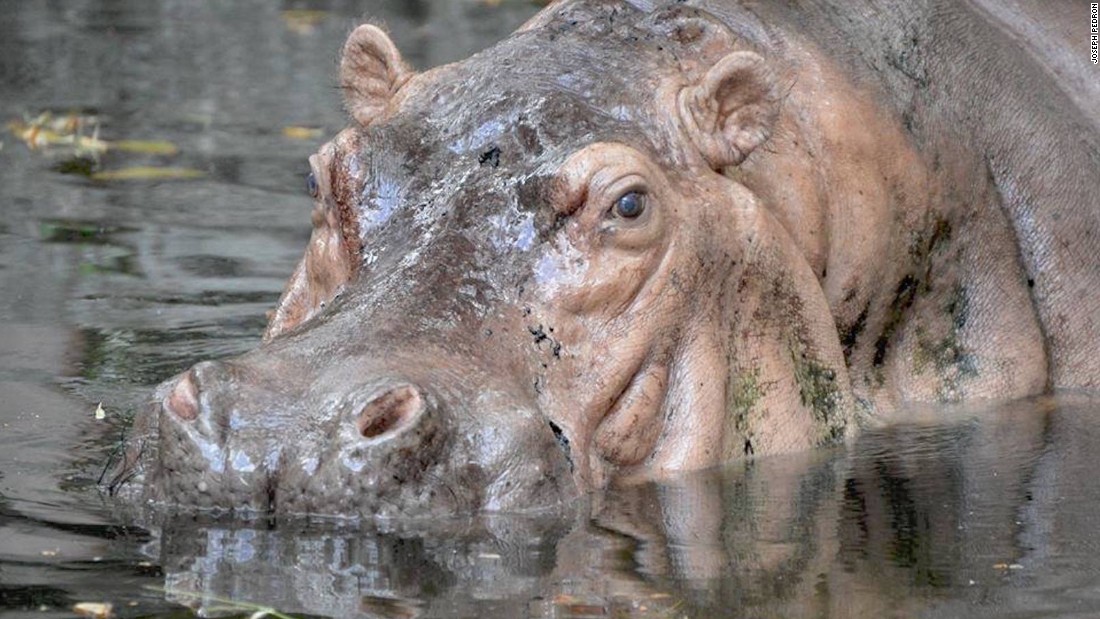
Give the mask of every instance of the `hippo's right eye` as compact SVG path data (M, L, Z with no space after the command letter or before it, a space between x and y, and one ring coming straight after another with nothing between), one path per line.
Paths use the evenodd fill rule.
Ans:
M618 198L614 206L614 214L622 218L633 219L638 217L644 212L646 204L646 195L638 191L631 191Z
M310 196L314 198L318 198L319 194L319 185L316 178L315 174L311 171L307 176L306 182L307 190Z

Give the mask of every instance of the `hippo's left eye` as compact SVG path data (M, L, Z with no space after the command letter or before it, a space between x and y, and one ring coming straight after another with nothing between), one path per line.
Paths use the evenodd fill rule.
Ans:
M310 196L314 198L317 198L319 194L319 185L316 178L315 174L312 172L310 172L307 177L306 182L307 189Z
M638 191L630 191L617 199L613 208L614 214L620 217L630 219L637 218L644 212L646 205L646 194Z

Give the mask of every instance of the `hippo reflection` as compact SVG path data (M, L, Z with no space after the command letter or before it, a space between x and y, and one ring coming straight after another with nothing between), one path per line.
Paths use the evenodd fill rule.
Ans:
M139 417L115 489L142 500L198 507L375 517L545 509L616 480L708 467L743 456L792 451L844 440L867 418L893 410L899 402L1021 397L1055 387L1096 387L1100 374L1094 311L1100 300L1094 252L1100 239L1100 142L1092 112L1058 90L1051 68L1022 49L996 53L1008 43L989 16L955 2L881 8L879 23L851 6L749 6L734 2L564 1L547 8L506 41L463 62L416 74L381 29L368 25L354 30L345 46L339 74L353 123L312 157L313 236L257 350L234 359L202 363L159 388L149 409Z

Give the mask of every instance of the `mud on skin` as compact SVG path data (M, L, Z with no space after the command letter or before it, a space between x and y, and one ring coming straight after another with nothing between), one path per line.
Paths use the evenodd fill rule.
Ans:
M870 13L827 2L801 8L708 1L658 3L564 0L553 4L508 39L466 61L417 73L381 29L357 27L344 46L339 77L352 123L310 158L313 235L257 349L240 357L201 363L160 386L135 424L111 491L152 505L246 512L388 518L551 509L613 480L660 476L757 455L805 449L851 437L861 422L902 402L1020 397L1059 387L1095 388L1100 378L1094 311L1100 300L1095 254L1100 233L1098 141L1094 111L1060 95L1048 62L1022 50L994 52L1011 41L984 14L949 0L886 6ZM1039 156L1057 159L1058 166L1035 165ZM987 53L982 63L959 60Z

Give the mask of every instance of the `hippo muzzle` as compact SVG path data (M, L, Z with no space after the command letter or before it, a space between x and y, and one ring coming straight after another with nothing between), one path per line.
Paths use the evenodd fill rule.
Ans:
M550 508L576 495L568 456L551 427L530 409L466 368L460 384L448 369L420 366L416 373L364 369L353 360L320 374L289 371L285 363L275 363L262 351L222 362L203 362L158 387L152 400L137 418L126 459L113 486L121 494L149 503L178 505L241 514L325 514L359 518L434 517L488 510L516 512Z

